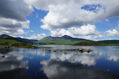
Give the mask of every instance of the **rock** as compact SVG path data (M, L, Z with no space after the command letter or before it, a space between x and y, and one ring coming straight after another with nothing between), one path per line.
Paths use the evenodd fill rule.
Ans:
M83 48L79 49L79 52L83 53L84 52L88 52L89 53L93 51L92 49L86 49Z

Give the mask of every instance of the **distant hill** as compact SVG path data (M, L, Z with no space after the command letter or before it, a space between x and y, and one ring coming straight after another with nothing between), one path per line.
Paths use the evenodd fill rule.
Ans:
M13 47L28 48L38 48L32 45L34 44L34 43L38 41L36 40L31 40L18 37L14 37L4 34L2 35L0 35L0 46L4 46Z
M83 41L91 42L93 40L89 40L80 38L74 38L70 36L66 35L65 35L61 37L55 37L49 36L42 39L37 43L42 44L74 44L80 42L85 42Z
M36 40L34 40L26 39L18 37L13 37L5 34L1 34L3 35L0 35L0 39L1 39L14 40L21 42L29 43L33 43L38 41Z
M32 47L32 44L48 45L52 44L53 45L79 45L83 46L81 45L86 46L119 46L119 40L107 40L95 41L86 39L78 38L74 38L70 36L66 35L65 35L61 37L55 37L49 36L44 38L39 41L38 40L34 40L26 39L18 37L14 37L4 34L2 35L0 35L0 45L4 45L17 46L24 47L22 46L28 47Z
M61 37L55 37L49 36L44 38L39 41L38 40L38 44L44 44L48 45L46 44L60 45L82 45L86 46L84 45L89 46L87 45L92 46L99 46L104 45L102 46L108 45L112 46L110 45L114 46L112 45L119 45L119 40L107 40L95 41L86 39L78 38L74 38L70 36L66 35L65 35Z

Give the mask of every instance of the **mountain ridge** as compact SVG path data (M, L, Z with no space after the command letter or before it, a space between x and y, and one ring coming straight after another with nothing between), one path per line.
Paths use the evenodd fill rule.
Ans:
M89 39L78 38L74 38L70 36L66 35L60 37L56 37L48 36L40 40L41 41L48 38L53 39L61 39L62 38L66 39L79 40L87 40ZM90 41L92 41L91 39Z
M61 45L59 44L64 45L119 45L119 40L101 40L97 41L91 40L80 38L74 38L70 36L66 35L65 35L61 37L56 37L48 36L38 41L39 40L34 40L28 39L17 37L10 36L10 35L9 35L4 34L0 35L0 40L5 40L3 39L10 40L14 40L20 42L28 43L41 44L42 46L42 44L46 45L50 44L57 45Z
M97 41L91 40L80 38L74 38L70 36L66 35L65 35L61 37L55 37L49 36L42 39L37 43L42 44L54 44L58 45L56 44L61 45L59 44L64 45L62 44L67 45L79 45L77 44L85 45L83 44L88 45L90 45L88 44L93 45L104 45L109 44L107 45L111 44L116 45L118 44L119 46L119 40L101 40Z
M49 36L44 38L39 41L39 44L71 44L78 43L80 41L87 41L92 42L92 40L85 39L81 38L74 38L70 36L66 35L59 37L55 37Z
M27 43L33 43L39 41L37 40L27 39L18 37L14 37L6 34L2 34L1 36L0 34L0 39L3 39L14 40Z

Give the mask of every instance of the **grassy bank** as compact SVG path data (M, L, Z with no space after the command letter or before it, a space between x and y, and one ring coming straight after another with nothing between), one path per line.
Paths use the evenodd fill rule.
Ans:
M68 45L81 46L119 46L118 42L117 44L115 43L111 44L111 42L107 43L108 42L97 42L93 41L95 42L79 42L73 43L75 42L71 43L38 43L38 45ZM37 43L36 42L36 44L37 44Z
M80 42L73 45L84 46L119 46L119 44L114 44L102 42L101 43L99 42Z
M20 41L12 40L4 39L0 39L0 45L6 46L13 47L26 48L39 48L35 46L34 47L32 43L18 42Z

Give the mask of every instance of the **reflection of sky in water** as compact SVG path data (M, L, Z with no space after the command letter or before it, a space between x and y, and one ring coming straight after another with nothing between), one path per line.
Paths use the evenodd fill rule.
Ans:
M8 55L5 55L5 57L1 58L0 59L0 72L8 71L21 68L25 68L25 69L29 67L27 65L28 61L23 61L21 60L25 57L22 55L10 54L6 54ZM2 56L2 54L0 54L0 58Z
M106 47L107 46L88 47L70 46L65 46L63 45L59 46L55 46L51 45L53 46L42 46L42 48L38 49L22 49L24 48L16 49L12 50L14 51L9 51L9 53L5 54L5 58L1 58L0 63L0 72L10 71L12 70L21 69L25 69L22 73L28 76L33 79L48 79L46 78L53 79L93 79L119 79L119 70L119 51L118 47L114 46L110 46ZM94 50L88 54L87 52L81 53L75 49L81 48L92 49ZM1 57L4 54L0 54ZM0 79L1 79L1 75L0 74Z
M65 62L49 61L44 61L40 63L44 64L43 65L43 70L45 74L46 74L49 79L118 79L119 77L109 72L105 72L101 70L97 69L93 67L84 66L80 64L73 64Z

